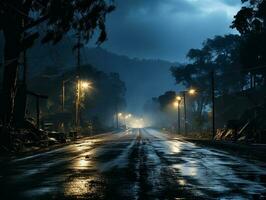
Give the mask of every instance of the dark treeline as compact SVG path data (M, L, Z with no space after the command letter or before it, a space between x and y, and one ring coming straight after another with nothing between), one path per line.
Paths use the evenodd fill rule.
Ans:
M126 88L124 82L120 80L119 74L115 73L107 74L89 65L82 65L80 70L81 76L81 80L89 81L92 86L84 91L81 98L81 126L85 128L91 125L98 131L101 129L115 126L115 120L114 116L118 109L121 111L125 108L125 96ZM36 91L49 96L48 100L42 102L41 106L42 110L42 121L53 123L55 130L58 130L64 121L64 131L70 130L75 127L75 100L76 96L75 81L75 69L73 68L63 72L56 67L47 67L44 71L33 77L29 82L29 90ZM27 109L27 115L35 117L35 100L32 98L28 100ZM64 80L65 91L64 110L62 112L62 86Z

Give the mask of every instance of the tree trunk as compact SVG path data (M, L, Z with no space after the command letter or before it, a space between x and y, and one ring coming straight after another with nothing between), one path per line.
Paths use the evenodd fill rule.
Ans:
M3 86L3 91L2 116L3 124L7 127L11 127L12 119L14 111L14 102L16 94L16 90L18 73L18 61L20 54L20 48L22 24L22 17L18 15L11 10L7 10L5 14L5 23L3 27L4 37L5 41L4 52L4 58L5 62L4 63Z

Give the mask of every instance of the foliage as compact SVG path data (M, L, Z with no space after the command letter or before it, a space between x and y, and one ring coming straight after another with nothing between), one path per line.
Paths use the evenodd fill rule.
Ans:
M254 74L262 74L265 78L266 70L253 70L256 68L261 66L265 66L266 62L266 52L265 48L266 44L266 0L242 0L243 3L245 3L244 5L234 18L234 20L231 27L237 29L242 36L243 40L241 46L240 57L241 63L244 67L246 69ZM265 85L265 80L264 83Z
M99 34L98 41L100 43L106 39L105 20L106 15L114 10L114 6L113 3L109 4L104 0L93 0L89 1L85 0L40 0L36 1L30 0L26 0L21 3L17 0L3 0L0 5L2 11L0 17L0 28L5 29L9 21L5 19L6 13L11 12L22 17L25 23L24 28L29 28L33 27L39 23L37 22L45 22L45 32L43 32L44 36L42 40L44 42L51 42L56 43L61 40L64 35L70 31L75 31L80 33L82 38L88 41L92 36L96 28L100 29L99 30ZM32 29L32 33L36 33L36 29Z
M207 39L203 44L202 48L189 50L187 57L190 62L179 67L171 67L171 71L176 81L176 84L180 84L187 88L194 88L198 91L196 97L193 98L193 101L189 102L188 111L193 119L194 126L202 127L207 120L207 113L210 107L211 99L211 72L215 71L215 93L217 97L226 94L231 94L242 90L245 85L245 77L243 77L239 71L241 67L239 61L239 48L241 40L241 37L237 35L226 35L224 36L216 36L212 39ZM187 98L192 100L192 97Z
M83 65L81 68L81 79L90 81L93 87L84 92L84 96L82 108L82 116L83 122L87 122L96 117L106 126L111 125L113 117L116 111L116 107L124 110L125 104L125 96L126 88L124 83L116 73L107 74L89 65ZM61 102L62 84L62 80L70 80L65 83L65 112L70 113L73 118L75 111L74 103L75 99L75 70L71 69L62 73L52 69L56 69L51 67L31 80L30 89L34 91L38 91L49 96L48 100L42 104L43 115L47 120L51 116L62 112ZM34 107L30 106L29 108L34 112ZM42 83L46 82L46 84Z
M170 105L171 106L172 106L174 101L175 101L176 97L176 92L172 91L166 91L168 92L164 92L166 93L158 97L158 101L160 105L161 110L162 110L166 111Z
M155 97L148 101L146 103L144 106L145 116L150 119L150 122L152 126L160 128L163 127L171 127L176 123L177 119L177 108L174 107L173 104L176 98L176 92L172 91L168 91L163 94L157 97Z
M237 75L233 76L229 76L228 71L236 70L240 68L239 61L239 55L238 51L240 40L240 36L236 35L226 35L224 36L217 36L212 39L208 39L203 43L203 47L200 49L192 49L188 51L187 57L190 61L190 63L182 65L181 67L172 67L171 70L172 74L175 78L177 84L181 84L188 88L193 87L197 89L201 98L198 99L197 111L201 113L204 108L209 104L210 98L210 90L211 86L210 84L211 76L210 72L214 70L216 73L216 84L217 94L230 93L239 90L243 87L243 81Z
M3 33L5 41L4 56L5 63L4 67L3 84L3 103L5 106L1 109L2 121L5 126L10 127L14 118L15 108L15 99L17 96L17 84L19 64L18 60L22 57L21 53L33 45L34 41L39 37L40 30L35 27L41 24L44 29L40 31L44 36L41 42L53 42L54 44L60 41L65 34L72 33L76 34L78 38L77 44L73 47L74 49L80 47L80 41L83 40L88 41L93 36L95 31L99 32L98 40L98 44L106 40L105 19L107 14L114 10L114 6L112 1L98 0L93 0L89 1L85 0L37 0L39 1L27 0L23 1L19 0L0 0L0 29ZM20 110L25 110L25 103L21 103ZM23 117L20 117L19 121L24 121Z

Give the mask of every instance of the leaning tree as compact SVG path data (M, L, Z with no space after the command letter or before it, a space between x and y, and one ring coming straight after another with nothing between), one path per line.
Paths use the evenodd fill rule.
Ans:
M114 5L113 0L30 0L0 0L0 29L3 33L5 43L4 46L4 65L2 93L2 107L1 112L2 122L6 128L11 126L15 107L14 104L17 92L17 83L20 58L25 50L30 47L39 36L42 37L42 43L51 42L56 43L60 41L62 37L68 33L78 33L80 38L86 42L96 33L98 34L98 43L102 42L106 39L105 20L107 14L114 10ZM41 34L38 31L37 25L42 25L44 29Z

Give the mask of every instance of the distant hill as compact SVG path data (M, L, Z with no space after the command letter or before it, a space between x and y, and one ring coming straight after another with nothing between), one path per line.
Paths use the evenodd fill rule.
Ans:
M126 82L127 88L127 99L128 107L132 112L137 111L142 111L142 107L144 103L148 99L154 96L157 96L168 90L175 88L174 81L169 70L170 67L174 65L178 65L178 63L173 63L166 61L161 60L141 59L132 59L128 57L115 54L102 49L103 48L92 48L86 50L86 58L92 65L96 66L100 69L107 72L118 72L123 80Z
M177 65L179 64L161 60L143 59L131 58L122 55L118 55L98 47L96 48L92 48L84 47L81 51L82 64L86 64L88 63L105 72L116 72L120 74L122 80L125 81L127 88L127 103L128 107L131 112L140 112L145 101L153 96L157 96L168 90L173 89L177 86L174 85L174 80L171 75L169 69L173 65ZM29 69L31 76L41 72L48 66L55 66L57 70L63 71L70 68L75 67L76 59L74 52L72 50L73 42L69 39L65 39L56 46L51 45L36 43L33 48L28 51L28 55Z

